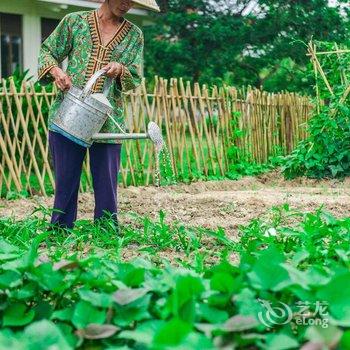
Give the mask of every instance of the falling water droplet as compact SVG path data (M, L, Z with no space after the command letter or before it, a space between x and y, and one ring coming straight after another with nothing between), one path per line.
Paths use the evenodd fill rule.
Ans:
M173 170L169 151L163 139L161 130L156 123L150 122L148 125L148 133L155 146L156 153L155 156L155 165L154 174L155 186L159 187L161 184L161 178L162 169L164 169L164 176L162 176L165 180L167 184L172 184L176 183L175 175ZM170 180L169 177L168 170L170 170ZM161 158L161 163L159 162Z
M161 149L160 151L156 146L155 165L155 185L158 187L160 187L160 161L159 161L161 153Z
M172 166L170 155L170 153L166 145L164 145L164 146L161 153L161 166L162 178L164 178L166 184L175 184L176 182L175 176L173 171Z

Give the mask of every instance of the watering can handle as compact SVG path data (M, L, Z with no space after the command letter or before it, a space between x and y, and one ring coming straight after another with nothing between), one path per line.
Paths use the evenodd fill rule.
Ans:
M107 72L103 69L101 69L93 74L87 83L81 95L82 98L85 98L87 96L90 91L92 87L100 76L104 75ZM103 94L107 97L108 92L112 84L112 79L108 77L106 83L106 85L103 91Z

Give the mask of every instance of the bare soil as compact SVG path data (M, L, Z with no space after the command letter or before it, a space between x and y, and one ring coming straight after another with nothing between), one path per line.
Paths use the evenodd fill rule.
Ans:
M284 179L278 170L255 177L245 177L239 180L209 181L175 185L164 187L137 187L119 188L118 194L119 216L121 222L127 222L131 220L128 214L134 212L157 219L160 208L165 211L167 221L177 220L191 226L201 226L213 228L223 227L228 235L233 238L237 235L237 227L241 224L245 224L254 218L268 215L272 207L286 203L292 208L305 212L314 211L323 204L323 209L338 217L350 217L350 178L343 180L317 180L301 178L290 181ZM52 207L53 197L43 197L35 196L29 199L8 200L0 199L0 217L12 216L20 220L31 214L34 209L40 204L48 208ZM79 194L79 209L78 219L93 219L94 198L92 193Z

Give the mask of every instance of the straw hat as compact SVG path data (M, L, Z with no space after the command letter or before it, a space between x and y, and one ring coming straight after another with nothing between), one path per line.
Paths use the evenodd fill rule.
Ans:
M139 7L151 10L158 12L160 12L160 9L157 3L156 4L156 0L132 0L132 1L136 6L134 7Z

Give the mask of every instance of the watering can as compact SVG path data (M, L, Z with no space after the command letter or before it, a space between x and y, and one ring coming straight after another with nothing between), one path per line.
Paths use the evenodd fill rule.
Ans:
M163 146L163 140L161 131L157 124L153 122L149 122L146 133L126 133L120 126L111 116L113 109L107 98L108 93L112 83L112 78L107 78L103 93L90 93L92 87L98 78L107 72L103 68L92 75L83 90L73 86L67 91L63 100L52 121L51 129L65 136L71 140L87 148L91 146L94 140L116 139L120 140L133 139L151 139L159 152ZM111 119L122 133L99 133L107 118Z

